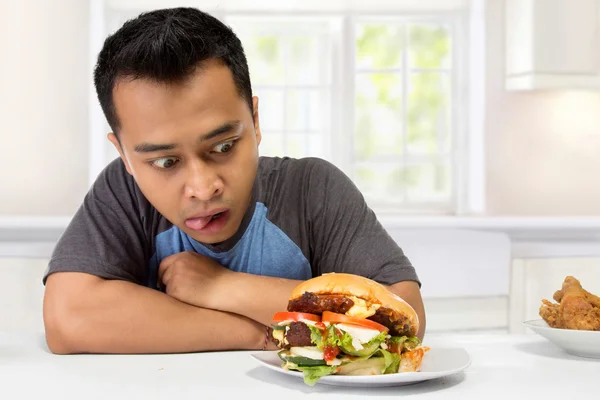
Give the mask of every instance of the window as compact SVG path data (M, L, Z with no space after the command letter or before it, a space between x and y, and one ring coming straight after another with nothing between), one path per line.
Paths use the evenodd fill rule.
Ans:
M226 17L225 22L232 27L243 43L249 65L254 94L259 97L259 114L263 138L260 147L260 154L266 156L288 156L297 158L310 156L331 159L331 146L329 146L332 81L331 24L319 19L235 17Z
M269 156L320 157L331 161L348 174L365 196L370 206L382 213L456 214L468 188L469 168L478 168L468 163L466 95L465 77L467 73L466 13L442 11L380 13L336 11L314 12L296 12L292 10L258 12L220 9L215 15L233 28L243 43L249 64L254 94L259 97L259 111L263 138L259 154ZM144 9L119 9L104 5L104 22L102 34L96 33L98 48L107 33L115 30L127 19L135 16ZM117 154L112 150L106 150L102 161L104 165ZM105 137L96 127L96 135Z
M453 116L450 111L454 101L453 90L453 46L452 21L444 19L433 22L421 19L389 21L373 19L353 22L354 78L354 158L353 173L354 180L373 204L408 209L450 210L453 202L452 166L453 146Z

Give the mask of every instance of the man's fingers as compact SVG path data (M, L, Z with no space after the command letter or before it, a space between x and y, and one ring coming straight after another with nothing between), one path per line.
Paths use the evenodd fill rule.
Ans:
M177 254L164 258L161 262L158 269L158 281L163 282L166 286L170 274L169 272L173 263L176 258L174 256L178 255Z

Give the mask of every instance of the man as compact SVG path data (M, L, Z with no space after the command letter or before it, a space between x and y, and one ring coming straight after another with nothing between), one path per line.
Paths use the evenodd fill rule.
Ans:
M366 276L387 285L415 308L422 322L419 337L423 336L425 322L418 277L400 248L388 236L352 182L332 164L316 159L259 158L258 147L261 140L257 97L253 97L245 55L238 37L218 20L195 9L181 8L148 12L128 22L104 42L93 76L99 100L113 132L107 137L121 154L99 176L54 250L45 277L44 319L48 346L53 353L160 353L265 348L265 330L275 312L285 310L290 292L300 281L328 272L346 272Z

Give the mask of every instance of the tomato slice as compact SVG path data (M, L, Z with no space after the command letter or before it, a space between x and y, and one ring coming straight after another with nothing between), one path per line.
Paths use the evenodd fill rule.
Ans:
M376 322L366 319L335 313L327 311L324 311L322 317L322 322L338 323L342 323L356 326L364 328L377 330L380 332L386 332L390 330L385 326Z
M273 322L290 321L297 321L308 320L316 322L321 322L321 317L317 315L308 313L294 312L277 312L273 317Z

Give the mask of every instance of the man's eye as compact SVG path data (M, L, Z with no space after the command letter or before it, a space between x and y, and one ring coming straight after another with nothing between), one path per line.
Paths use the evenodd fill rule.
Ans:
M172 168L177 162L177 158L168 157L167 158L163 158L152 161L152 164L156 167L160 169L167 169Z
M213 150L214 151L218 153L226 153L230 151L233 147L235 143L235 141L231 141L227 142L221 143L214 147Z

